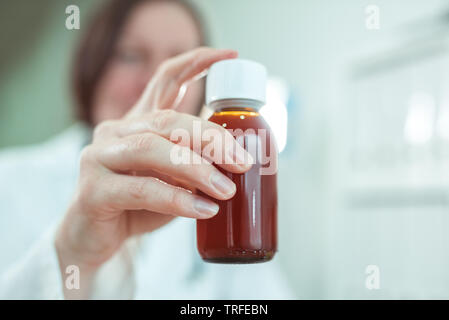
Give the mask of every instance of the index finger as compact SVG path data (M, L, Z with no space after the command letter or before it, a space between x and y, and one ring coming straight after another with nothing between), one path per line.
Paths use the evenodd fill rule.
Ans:
M182 85L192 80L207 69L214 63L222 60L236 58L238 54L235 50L225 49L217 49L205 47L200 47L169 59L162 63L148 84L144 92L135 107L126 115L130 117L148 112L153 108L164 109L171 108L178 95Z

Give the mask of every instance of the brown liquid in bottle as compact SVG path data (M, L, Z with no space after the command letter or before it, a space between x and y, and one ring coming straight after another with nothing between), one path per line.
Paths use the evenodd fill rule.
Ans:
M261 175L259 168L268 166L268 164L262 164L260 157L251 154L256 161L249 171L243 174L235 174L219 169L236 184L237 190L235 196L229 200L223 201L218 201L202 193L201 195L218 203L220 212L211 219L197 220L197 247L202 258L207 262L226 263L251 263L268 261L272 259L277 249L277 177L275 173L270 175ZM259 128L266 130L266 143L258 143L258 152L268 156L270 152L277 157L276 150L269 150L274 143L274 138L267 124L255 109L247 108L225 108L215 112L209 120L230 129L240 129L244 132L248 129L254 129L257 134ZM257 138L245 135L241 140L246 151L255 150L253 144L257 143Z

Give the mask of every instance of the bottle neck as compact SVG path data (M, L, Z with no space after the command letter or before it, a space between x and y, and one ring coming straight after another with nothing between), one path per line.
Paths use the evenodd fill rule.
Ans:
M216 111L233 110L240 110L253 111L258 112L263 105L263 103L257 100L245 99L223 99L221 100L217 100L209 103L209 107Z

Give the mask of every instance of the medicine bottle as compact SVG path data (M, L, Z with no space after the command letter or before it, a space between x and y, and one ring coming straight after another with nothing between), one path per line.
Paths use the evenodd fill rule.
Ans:
M209 219L197 220L197 246L202 259L208 262L223 263L252 263L270 261L277 250L277 152L274 137L268 125L259 113L260 108L265 104L266 86L266 70L264 66L253 61L238 59L219 61L210 67L206 82L206 103L214 112L209 120L222 126L229 130L240 144L250 153L253 159L253 164L250 170L242 174L230 173L218 167L220 171L232 180L236 185L236 193L231 199L224 201L218 201L202 193L201 195L219 204L219 211L217 215Z

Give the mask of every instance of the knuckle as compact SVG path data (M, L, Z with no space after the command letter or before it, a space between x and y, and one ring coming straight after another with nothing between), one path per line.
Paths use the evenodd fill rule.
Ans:
M159 110L154 112L151 118L151 127L156 131L162 131L166 129L172 125L176 120L177 114L177 112L171 109L166 109L164 110Z
M80 161L81 171L92 164L95 158L95 156L94 147L91 145L87 145L89 146L84 147L82 151L81 152Z
M101 182L106 178L101 175L99 171L95 169L94 163L96 160L96 152L95 148L91 144L82 150L80 162L80 174L77 192L80 204L84 207L90 209L100 207L102 203L102 195L104 191L103 183Z
M132 183L128 186L128 190L127 190L130 196L134 199L138 200L142 200L146 198L147 196L147 192L149 185L149 180L147 179L143 179L143 180L138 182Z
M98 206L100 201L99 200L99 195L98 197L99 192L97 183L97 179L94 179L89 176L81 179L79 189L79 200L80 202L84 207L91 208Z
M93 139L94 141L101 138L108 136L110 136L112 132L112 130L115 124L115 121L111 120L107 120L102 122L95 127L93 134Z
M183 212L188 206L187 199L186 195L181 190L175 189L170 192L168 202L169 200L170 209L172 212L177 213Z
M157 143L157 136L152 134L146 134L142 135L134 136L130 143L130 150L133 150L133 152L145 152L149 150L154 149Z

